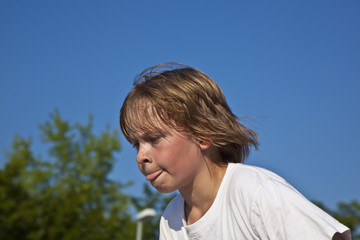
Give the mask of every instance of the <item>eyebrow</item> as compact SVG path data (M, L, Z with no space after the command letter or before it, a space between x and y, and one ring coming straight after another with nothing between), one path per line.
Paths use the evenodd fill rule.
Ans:
M132 134L130 138L130 142L133 142L131 143L138 141L140 139L146 139L150 137L157 136L165 136L165 131L159 129L155 129L155 131L149 130L145 131L147 132L136 134Z
M140 138L143 139L149 138L155 136L165 136L165 133L167 133L161 130L157 130L155 131L150 131L143 133L145 134L140 135Z

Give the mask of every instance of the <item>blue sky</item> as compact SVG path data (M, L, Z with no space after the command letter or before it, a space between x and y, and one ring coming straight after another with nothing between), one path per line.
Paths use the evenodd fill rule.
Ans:
M17 133L25 137L31 136L34 140L34 152L42 151L42 145L36 140L39 135L38 125L48 119L49 114L57 107L63 117L72 122L86 122L89 113L94 114L95 132L100 132L108 123L112 129L118 129L119 110L126 95L131 90L134 77L144 69L156 64L172 61L180 62L202 70L215 80L223 90L234 113L248 118L247 125L255 129L260 136L260 150L253 153L247 163L267 168L281 175L309 198L318 200L333 208L338 201L360 200L360 139L360 93L360 2L356 0L302 1L144 1L0 1L0 133L0 149L9 148L13 136ZM122 182L134 180L135 185L127 190L131 194L141 194L142 184L146 181L138 170L135 161L135 151L121 135L122 147L111 177ZM0 160L3 166L4 160L3 154Z

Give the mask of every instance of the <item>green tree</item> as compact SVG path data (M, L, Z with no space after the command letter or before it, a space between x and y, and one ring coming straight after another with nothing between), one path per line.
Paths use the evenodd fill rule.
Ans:
M86 125L76 124L72 125L62 119L59 112L55 111L47 122L40 127L43 141L50 147L46 158L36 157L31 150L31 140L16 136L13 141L11 150L6 154L7 160L4 168L0 170L0 233L1 239L44 239L48 240L71 239L135 239L135 224L131 218L129 207L131 203L130 197L121 191L129 184L121 184L107 178L114 162L114 153L120 150L120 143L117 132L107 129L98 136L92 133L92 116Z

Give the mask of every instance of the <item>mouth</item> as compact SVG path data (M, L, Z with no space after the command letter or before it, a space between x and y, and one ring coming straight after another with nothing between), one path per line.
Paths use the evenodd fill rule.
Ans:
M146 176L146 180L148 181L152 181L156 179L163 171L164 170L160 170L156 171L147 175Z

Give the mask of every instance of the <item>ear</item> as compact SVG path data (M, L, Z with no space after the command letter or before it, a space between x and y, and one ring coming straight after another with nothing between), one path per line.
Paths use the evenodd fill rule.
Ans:
M199 142L199 145L201 150L205 150L207 149L211 146L212 142L211 140L207 140L205 141L206 140Z

